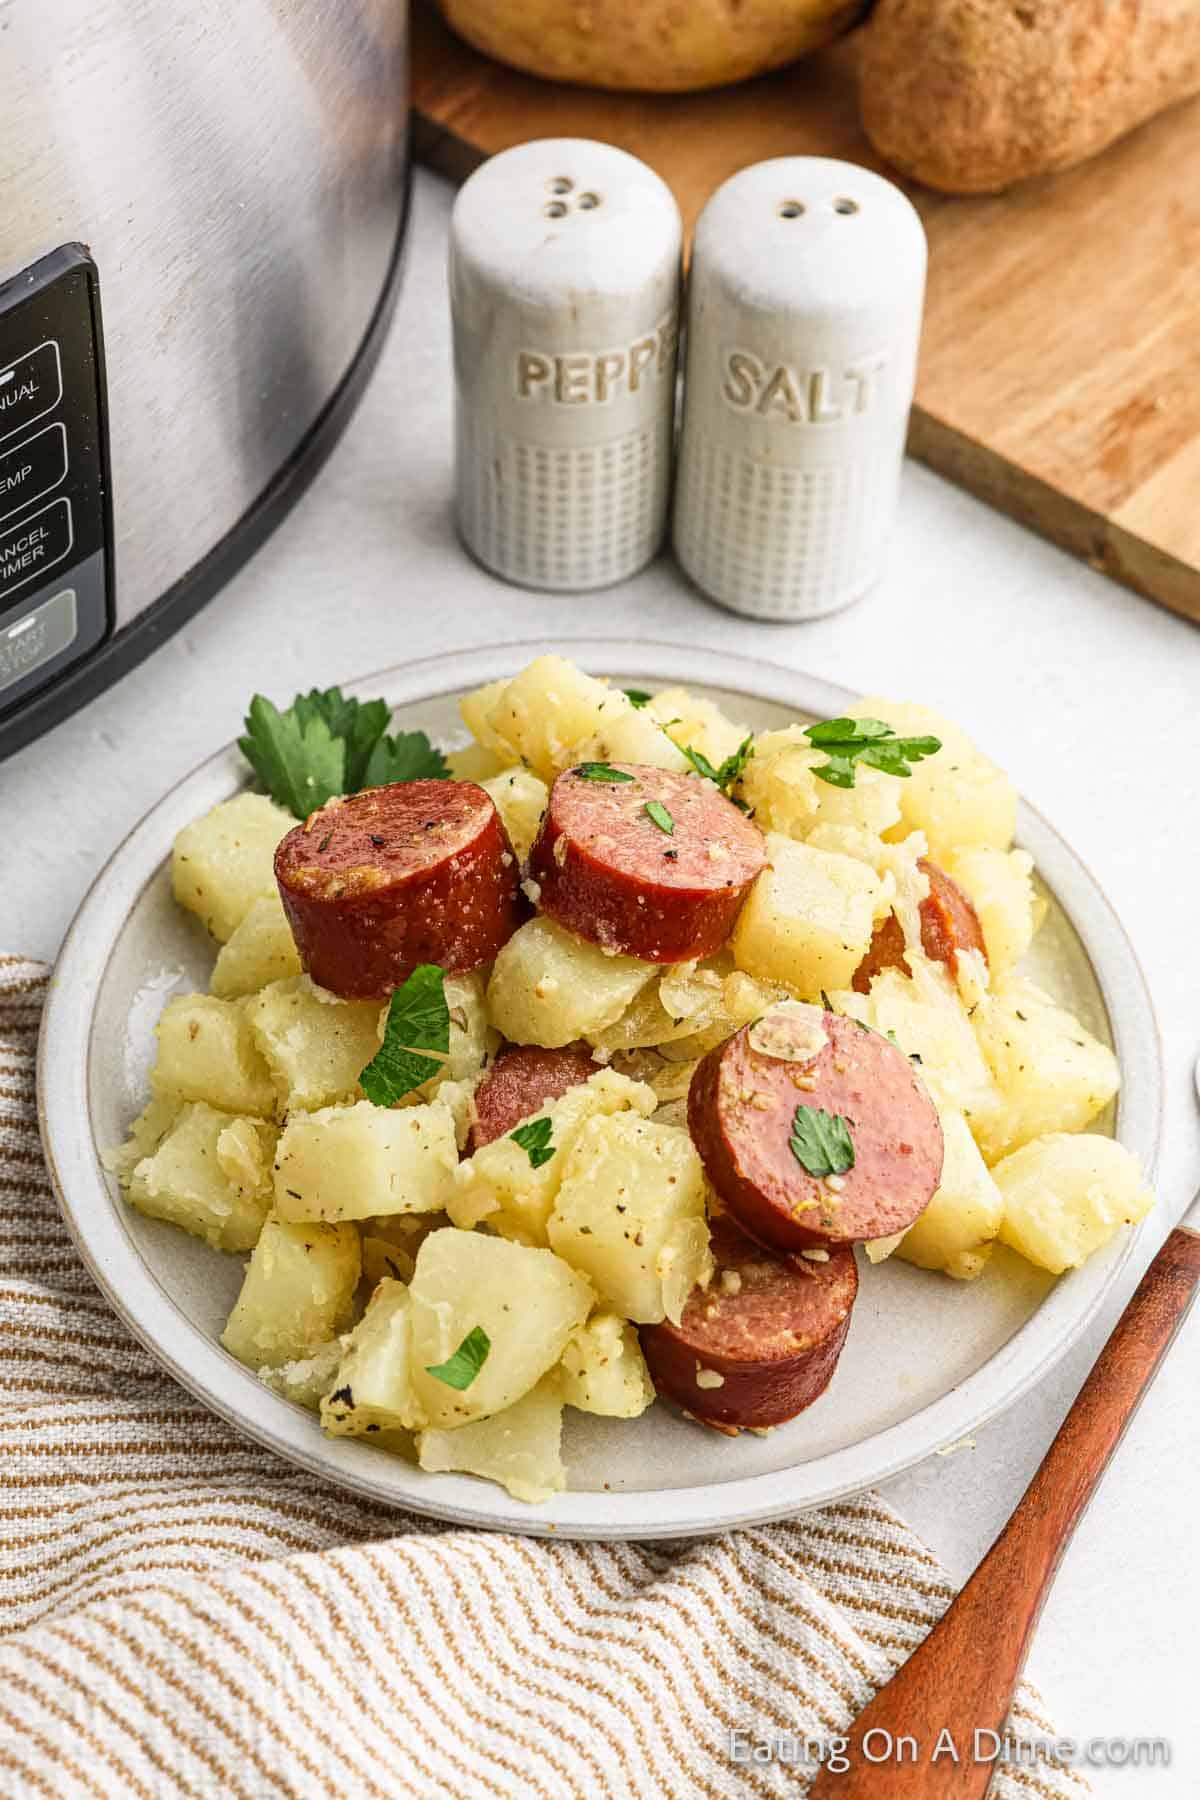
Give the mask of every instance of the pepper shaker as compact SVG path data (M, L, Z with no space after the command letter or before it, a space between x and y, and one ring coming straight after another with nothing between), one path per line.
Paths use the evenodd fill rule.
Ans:
M896 186L865 168L832 159L797 157L766 161L733 175L711 197L697 224L690 279L686 376L674 533L675 550L684 569L709 596L744 615L771 620L803 620L839 610L861 596L879 576L893 520L915 374L924 292L927 242L917 212Z
M610 145L579 138L532 141L496 155L473 174L458 194L451 223L450 271L456 392L456 512L461 535L470 552L492 572L524 585L551 590L588 590L627 578L656 554L665 534L673 444L682 230L678 208L667 185L636 158Z

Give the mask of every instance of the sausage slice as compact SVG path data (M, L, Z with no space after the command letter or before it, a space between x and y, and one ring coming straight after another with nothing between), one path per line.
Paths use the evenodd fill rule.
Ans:
M530 856L530 874L539 885L541 910L567 929L605 949L653 962L681 962L714 954L727 939L746 894L767 859L763 836L713 784L697 776L632 764L582 764L558 776ZM596 776L601 769L612 769L612 780Z
M986 945L976 909L967 893L931 860L922 857L917 865L929 880L929 895L920 903L921 939L926 956L946 964L952 976L957 976L959 950L978 950L987 959ZM911 973L906 958L903 930L895 914L890 912L876 927L870 945L851 982L856 992L868 994L872 979L884 969L894 967L906 975Z
M317 984L345 998L385 998L421 963L438 964L449 973L465 973L491 960L521 921L518 864L492 799L475 783L425 780L370 789L332 800L284 837L275 853L275 876L303 967Z
M476 1119L468 1145L468 1154L504 1135L574 1086L584 1084L600 1069L588 1050L573 1045L557 1050L525 1046L505 1048L482 1081L474 1096Z
M930 1201L941 1176L943 1149L941 1125L933 1102L907 1058L889 1040L854 1021L801 1003L785 1002L717 1047L700 1062L689 1085L688 1126L715 1190L740 1227L763 1244L786 1251L876 1239L907 1228ZM793 1146L801 1122L809 1129L822 1121L796 1121L799 1106L841 1118L853 1149L853 1167L828 1175L813 1174Z
M693 1289L677 1326L668 1321L640 1328L641 1345L657 1391L703 1423L734 1436L740 1428L772 1426L793 1418L816 1400L829 1384L847 1334L859 1280L853 1250L845 1245L794 1256L768 1251L744 1235L726 1215L718 1213L710 1221L711 1245L716 1267L710 1287Z

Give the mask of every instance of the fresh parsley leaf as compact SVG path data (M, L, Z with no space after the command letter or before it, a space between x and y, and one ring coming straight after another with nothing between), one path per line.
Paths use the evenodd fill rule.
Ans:
M375 1055L358 1077L366 1097L377 1106L391 1106L438 1073L449 1050L450 1017L444 989L444 971L438 965L419 965L391 997L383 1041Z
M444 1363L426 1366L425 1372L454 1389L462 1391L470 1387L479 1374L487 1360L491 1346L489 1337L481 1326L475 1326L464 1338L450 1358Z
M796 1108L789 1145L794 1156L810 1175L819 1178L829 1175L840 1175L853 1167L855 1162L854 1146L844 1117L801 1104Z
M313 710L303 722L292 707L282 714L263 695L254 695L245 720L245 736L239 739L239 747L271 797L301 820L344 790L346 746L332 733L324 716Z
M648 705L652 697L650 693L636 688L622 690L635 709L642 709Z
M660 801L652 800L644 804L643 811L660 830L668 835L673 835L675 827L674 819L668 809Z
M549 1117L541 1117L523 1124L509 1134L512 1140L525 1150L533 1169L541 1167L554 1156L556 1148L551 1141L553 1122Z
M635 778L628 773L614 768L602 762L586 762L575 766L572 772L579 778L597 782L632 782Z
M893 728L884 721L870 718L854 719L840 716L806 728L804 734L815 747L828 750L829 761L813 769L814 775L831 785L845 789L854 788L857 764L861 763L891 775L906 778L912 774L911 765L937 753L942 747L940 740L933 736L897 737Z
M714 782L722 792L745 810L744 804L729 792L741 776L747 763L753 755L753 736L747 736L735 751L715 767L704 753L691 745L681 744L677 746L694 769L703 777Z
M391 737L381 735L371 751L361 786L374 787L400 782L447 779L449 773L444 755L433 746L425 732L401 732Z
M332 735L345 743L344 792L357 792L365 783L366 769L372 750L386 729L390 719L390 708L382 698L367 702L346 698L337 686L324 691L313 689L306 695L296 695L292 708L303 727L315 716L323 719Z
M714 782L718 782L718 770L703 753L691 745L681 744L677 746L696 772L705 778Z

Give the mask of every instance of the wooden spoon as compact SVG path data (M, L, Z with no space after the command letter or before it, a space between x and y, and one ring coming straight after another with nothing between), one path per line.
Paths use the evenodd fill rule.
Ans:
M1148 1268L1007 1526L937 1625L849 1728L844 1774L822 1767L809 1793L813 1800L938 1800L970 1800L984 1795L996 1765L987 1759L997 1739L983 1737L984 1759L972 1760L975 1729L1001 1735L1040 1612L1067 1544L1140 1402L1188 1312L1200 1280L1200 1194ZM883 1734L917 1739L917 1761L895 1760ZM961 1760L946 1754L930 1760L945 1727ZM880 1733L865 1746L878 1760L868 1761L862 1741L869 1732Z

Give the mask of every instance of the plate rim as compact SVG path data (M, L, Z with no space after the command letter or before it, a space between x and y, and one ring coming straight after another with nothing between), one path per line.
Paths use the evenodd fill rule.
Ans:
M434 1475L343 1439L323 1438L312 1415L272 1392L188 1319L143 1260L99 1163L88 1107L88 1077L97 987L130 911L161 864L175 829L222 796L192 801L195 789L244 786L244 770L232 743L209 756L169 789L118 844L88 889L65 936L49 985L36 1058L38 1118L50 1179L72 1240L105 1298L132 1333L181 1385L243 1434L310 1473L387 1506L466 1525L540 1536L620 1540L684 1537L768 1522L846 1497L903 1472L1005 1411L1070 1352L1119 1280L1148 1221L1135 1229L1079 1305L1071 1306L1073 1276L1061 1277L1029 1319L968 1379L898 1423L811 1461L744 1477L685 1488L564 1491L536 1508L513 1500L499 1487L465 1475ZM649 639L630 641L558 634L439 653L341 683L346 692L383 691L394 706L442 697L506 674L540 653L567 654L604 673L712 686L826 716L842 710L854 692L822 678L740 654ZM1124 1068L1137 1071L1132 1094L1123 1084L1117 1135L1135 1151L1152 1182L1161 1138L1164 1091L1161 1039L1148 984L1133 945L1096 877L1038 810L1021 799L1017 835L1056 894L1066 879L1073 903L1058 899L1086 951Z

